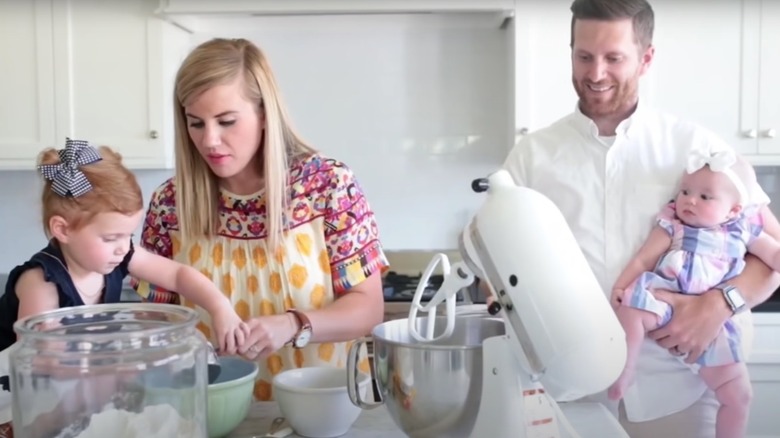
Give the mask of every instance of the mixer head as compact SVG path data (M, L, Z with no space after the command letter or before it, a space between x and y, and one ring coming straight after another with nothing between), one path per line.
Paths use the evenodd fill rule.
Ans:
M475 191L487 193L485 201L463 231L459 244L463 261L455 264L445 275L444 283L427 306L414 306L410 314L410 330L417 310L430 310L443 301L447 301L448 326L455 323L454 308L453 288L457 281L459 270L478 277L487 284L495 300L490 309L493 314L500 314L506 324L509 343L524 372L540 382L559 400L571 400L602 391L617 379L625 363L626 353L625 334L562 213L550 199L535 190L517 186L508 171L500 170L488 176L474 181L472 187ZM420 336L418 340L431 341L433 336ZM437 339L452 331L449 326ZM451 284L445 288L449 277Z

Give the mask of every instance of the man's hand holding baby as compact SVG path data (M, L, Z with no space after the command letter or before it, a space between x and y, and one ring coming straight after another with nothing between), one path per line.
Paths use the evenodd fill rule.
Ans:
M669 304L673 309L671 320L665 326L649 332L648 336L657 342L659 346L668 349L673 355L687 355L685 363L694 363L716 338L722 328L724 323L732 314L723 300L722 294L719 290L714 289L699 295L689 295L658 289L653 291L656 298Z

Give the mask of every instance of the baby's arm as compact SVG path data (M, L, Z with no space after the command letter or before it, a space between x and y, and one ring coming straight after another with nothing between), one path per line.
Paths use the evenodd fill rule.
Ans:
M615 308L621 303L622 297L626 288L640 275L645 272L652 271L664 253L670 248L671 242L671 237L665 229L658 225L655 225L644 243L628 263L617 279L612 289L611 298L611 302Z
M22 273L15 286L15 292L19 302L19 307L17 315L17 320L61 308L56 284L45 280L43 270L39 268L31 268ZM66 375L57 366L59 361L50 355L36 356L34 363L36 372L44 374L51 374ZM37 330L56 329L61 327L61 322L48 317L46 322L39 326ZM47 341L45 349L50 352L63 350L65 346L59 341Z
M780 242L765 232L762 232L749 243L747 247L748 252L754 255L760 259L767 265L776 271L780 271Z
M15 286L15 292L19 301L18 320L31 315L36 315L47 311L54 310L59 308L59 297L56 285L45 280L42 268L33 268L27 270L21 274Z
M131 275L161 287L178 293L208 311L212 318L217 334L220 350L229 354L234 354L237 347L243 343L245 338L249 333L249 328L236 313L230 301L207 277L190 266L184 265L167 258L151 253L140 247L136 247L132 258L129 263L128 269Z

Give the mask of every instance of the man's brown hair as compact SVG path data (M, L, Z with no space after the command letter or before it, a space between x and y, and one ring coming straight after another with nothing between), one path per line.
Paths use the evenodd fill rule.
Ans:
M650 4L645 0L575 0L572 4L570 9L572 13L570 46L574 47L574 27L576 20L602 20L607 21L631 19L633 26L635 43L643 50L648 48L652 43L654 27L654 13Z

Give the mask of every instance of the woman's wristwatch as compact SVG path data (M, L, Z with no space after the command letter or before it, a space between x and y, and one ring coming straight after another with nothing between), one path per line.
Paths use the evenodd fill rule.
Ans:
M312 333L312 327L309 319L304 313L294 309L288 309L287 312L293 314L298 321L299 327L297 332L288 343L293 345L294 348L303 348L309 343Z
M726 302L734 315L738 314L746 310L747 310L747 304L744 298L738 288L734 286L730 285L725 285L720 289Z

